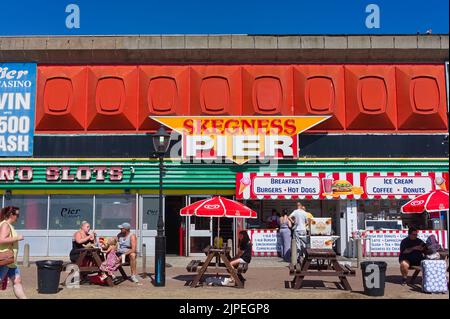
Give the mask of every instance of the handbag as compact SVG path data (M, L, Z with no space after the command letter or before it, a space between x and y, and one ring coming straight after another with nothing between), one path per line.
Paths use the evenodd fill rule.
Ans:
M15 262L15 255L11 245L10 244L10 248L7 250L3 252L0 252L0 266L3 266L11 264Z
M8 251L0 252L0 266L3 266L8 265L14 263L15 260L14 251L11 249L6 250Z

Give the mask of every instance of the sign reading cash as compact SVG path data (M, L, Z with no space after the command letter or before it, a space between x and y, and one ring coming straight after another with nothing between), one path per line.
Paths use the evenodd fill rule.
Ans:
M34 121L35 105L36 79L36 70L37 68L35 63L0 63L0 156L32 156L33 152Z
M176 116L172 117L150 117L182 135L182 158L209 159L215 159L226 158L238 164L242 164L252 159L278 159L289 158L294 159L298 157L298 134L326 120L330 116L274 116L268 117L246 116L225 116L215 117L197 116L181 117Z

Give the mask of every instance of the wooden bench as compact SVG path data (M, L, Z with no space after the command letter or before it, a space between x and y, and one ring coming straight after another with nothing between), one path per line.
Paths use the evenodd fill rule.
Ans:
M301 289L303 281L306 276L318 277L329 276L337 276L345 290L351 291L351 287L346 277L355 276L355 271L347 265L341 265L337 260L335 252L333 250L325 249L311 249L307 248L305 256L301 265L290 265L289 270L291 275L295 276L293 281L294 289ZM316 269L310 267L314 260L316 261L317 267ZM331 267L328 266L324 267L326 262L330 262Z
M290 275L294 275L296 273L300 273L301 271L301 266L298 262L297 264L293 265L295 264L290 264L289 267L289 273Z
M414 284L415 281L418 276L422 270L421 266L411 266L410 265L409 270L414 270L414 272L409 282L410 284Z
M348 265L344 265L343 270L344 270L344 274L346 274L348 276L355 276L356 274L356 273L355 269L352 268Z
M203 264L201 260L191 260L187 266L186 269L188 272L197 272L198 268L202 266L202 264Z
M246 273L248 269L248 263L240 263L237 268L237 273L239 274Z

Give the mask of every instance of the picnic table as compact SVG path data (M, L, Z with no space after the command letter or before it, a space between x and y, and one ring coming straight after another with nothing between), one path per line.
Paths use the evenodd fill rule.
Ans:
M290 274L294 274L294 289L301 289L303 281L306 276L314 277L331 276L337 276L345 290L351 290L351 287L346 277L355 276L355 271L346 265L344 266L340 265L337 259L336 253L331 249L315 249L307 248L301 266L300 264L294 265L290 265ZM314 266L314 260L316 265Z
M234 281L237 288L243 288L244 284L240 277L242 273L246 272L248 268L248 264L240 264L236 270L230 263L231 257L230 255L231 247L224 245L223 248L214 248L210 246L204 249L206 256L205 261L197 260L192 260L185 269L190 272L196 272L197 274L194 278L190 284L190 287L196 287L204 281L204 277L205 273L215 273L219 276L219 271L223 272L225 269L227 272ZM214 266L214 269L209 268ZM215 259L215 262L212 260Z
M77 250L81 253L80 254L75 264L79 267L80 275L85 275L93 273L103 273L100 269L101 264L105 259L104 253L102 252L100 248L81 248ZM113 287L114 283L111 277L108 275L105 280L108 286ZM121 264L118 269L124 279L128 278Z

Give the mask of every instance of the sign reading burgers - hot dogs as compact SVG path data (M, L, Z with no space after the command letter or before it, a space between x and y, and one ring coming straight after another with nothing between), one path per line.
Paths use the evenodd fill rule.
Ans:
M415 173L372 173L360 172L355 173L293 172L267 173L262 172L258 173L236 173L236 198L241 199L260 199L293 198L319 199L369 198L413 198L418 195L423 194L435 189L434 179L440 177L445 183L448 179L448 172L443 172Z

